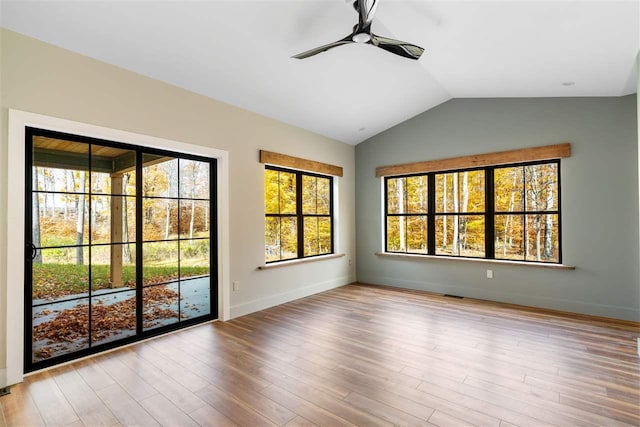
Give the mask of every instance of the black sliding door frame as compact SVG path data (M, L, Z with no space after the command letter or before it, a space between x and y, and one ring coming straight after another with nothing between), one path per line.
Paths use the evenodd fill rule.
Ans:
M171 331L218 318L218 265L217 166L216 159L159 149L35 128L25 127L25 192L24 325L24 372L30 372L134 342ZM135 195L125 194L108 194L96 193L100 196L122 197L135 202L135 243L130 240L126 242L92 243L91 214L88 215L88 232L87 241L73 245L33 247L33 196L41 193L72 194L89 201L89 213L92 208L92 174L93 170L92 147L97 146L125 150L135 153L135 182L136 188ZM180 214L183 200L190 202L208 203L208 237L195 237L182 239L178 230L178 238L166 240L176 241L178 246L178 279L148 286L157 286L178 284L177 321L145 330L144 325L143 291L145 287L143 272L144 255L143 250L143 199L154 199L143 194L143 160L144 155L175 159L177 164L177 197L158 196L154 198L174 201L178 206L177 230L181 229ZM87 347L34 362L33 330L34 324L33 307L58 303L61 299L33 305L33 257L43 249L75 249L79 247L89 255L87 293L82 292L76 296L61 301L88 300ZM135 293L135 331L133 335L94 345L92 337L92 292L93 288L91 251L96 247L110 247L134 243L135 245L135 290L127 287L107 293L109 295L127 292ZM83 192L49 191L33 188L34 155L34 137L52 138L76 143L87 144L86 168L89 185ZM182 278L180 272L181 241L201 241L209 239L209 262L208 266L209 288L209 314L183 319L181 312L181 285L189 281L190 277ZM209 167L208 197L181 197L180 160L206 163Z

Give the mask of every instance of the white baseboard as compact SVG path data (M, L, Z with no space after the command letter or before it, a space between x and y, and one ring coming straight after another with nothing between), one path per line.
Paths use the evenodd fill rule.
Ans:
M325 282L318 283L300 288L285 292L254 300L240 304L231 306L231 319L262 310L308 296L321 292L340 287L350 283L355 282L355 277L345 276Z
M363 283L374 284L445 294L450 294L480 299L557 310L632 321L640 322L640 310L633 308L600 304L564 299L537 296L475 288L464 287L439 283L405 280L392 277L383 277L379 276L371 277L358 277L358 281Z

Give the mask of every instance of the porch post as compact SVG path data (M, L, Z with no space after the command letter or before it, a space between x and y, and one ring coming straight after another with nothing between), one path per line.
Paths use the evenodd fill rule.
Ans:
M111 221L111 243L117 242L121 244L123 236L123 215L122 211L123 205L123 201L122 197L123 191L122 185L123 181L123 177L121 173L111 174ZM117 288L122 286L123 245L119 244L115 245L111 244L110 266L111 288Z

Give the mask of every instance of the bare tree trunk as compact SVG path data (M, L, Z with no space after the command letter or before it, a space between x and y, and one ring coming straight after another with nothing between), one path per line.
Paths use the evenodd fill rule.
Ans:
M83 244L84 230L84 222L85 200L85 196L81 194L78 201L76 231L76 245L78 245L76 248L76 263L80 265L84 264L84 259L83 257L84 249L81 245ZM85 190L85 171L80 172L80 178L79 191L84 194Z
M452 251L452 255L460 255L458 250L459 246L459 228L458 215L452 216L453 220L453 228ZM452 182L453 190L453 211L457 213L459 212L458 187L458 173L453 173L453 184Z
M165 213L166 217L164 239L168 241L169 236L170 224L170 204L171 204L170 200L167 200L165 204Z
M41 247L40 213L39 198L39 193L32 193L33 204L32 205L32 234L33 232L32 240L32 244L37 248ZM33 174L32 183L32 188L37 191L38 187L38 168L36 168ZM38 250L34 259L33 258L33 263L42 264L42 252Z
M397 191L398 207L398 212L403 215L404 211L404 179L398 179ZM399 231L400 245L399 250L404 252L405 248L405 220L404 216L399 216L399 226L400 230Z
M553 256L552 251L552 239L553 219L551 214L547 214L545 223L544 244L544 248L543 257L547 259L551 258ZM546 210L550 210L553 209L553 193L549 185L547 185L546 206Z
M447 176L445 173L443 176L443 213L447 213ZM447 216L443 216L443 242L442 247L446 249L448 239L447 232Z
M468 210L469 189L468 188L468 172L463 172L462 195L462 212L467 212ZM460 249L467 249L467 240L466 223L467 225L466 217L462 217L465 218L464 225L462 232L462 237L460 240Z
M508 237L508 244L510 250L513 246L513 237L512 232L513 224L512 215L507 215L505 220L505 224L503 236L503 256L506 256L507 240ZM509 207L508 211L511 212L513 211L515 202L515 191L513 191L517 183L517 173L514 167L513 174L512 189L510 197Z
M189 239L193 239L194 232L195 216L195 202L193 199L195 198L196 194L197 175L199 167L200 162L194 162L192 167L191 182L191 194L192 198L191 205L191 213L189 229Z
M123 210L122 208L123 216L122 220L123 222L123 239L122 239L124 243L123 248L123 253L124 259L126 263L131 263L131 251L129 243L128 226L128 197L122 197L123 201ZM128 185L130 175L126 172L123 176L123 194L126 194L126 189Z

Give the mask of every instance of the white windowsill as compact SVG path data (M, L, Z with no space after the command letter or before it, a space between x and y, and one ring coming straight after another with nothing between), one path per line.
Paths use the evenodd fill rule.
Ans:
M257 268L261 270L276 268L305 263L318 261L343 257L347 254L343 253L340 253L338 254L332 254L317 256L306 258L295 259L283 261L276 262L262 265Z
M537 262L511 261L507 260L482 259L478 258L469 258L445 256L424 255L380 252L376 252L375 255L394 258L404 258L427 261L439 260L465 262L469 262L493 264L499 264L509 266L513 265L518 266L566 270L575 270L577 267L568 265Z

